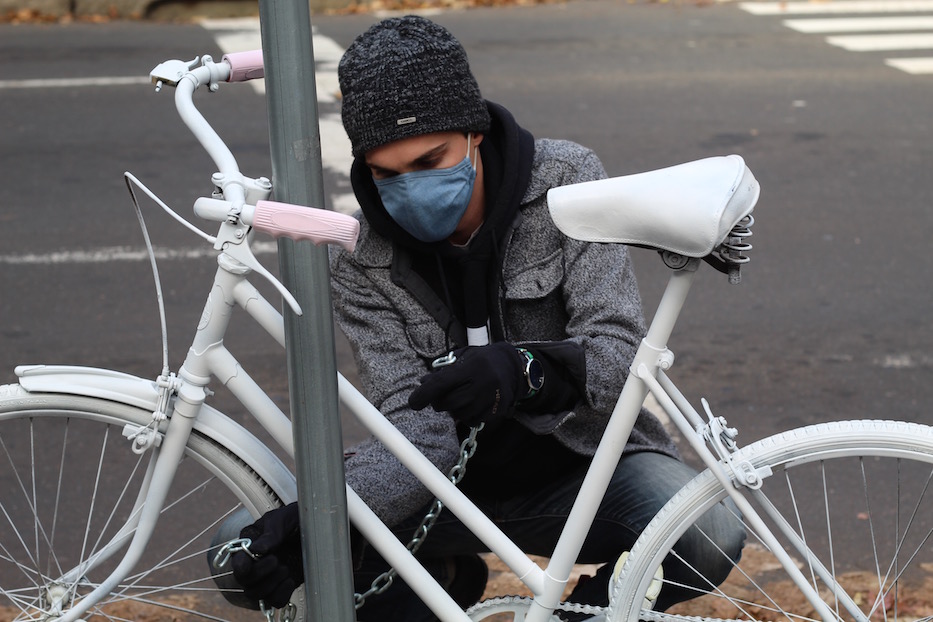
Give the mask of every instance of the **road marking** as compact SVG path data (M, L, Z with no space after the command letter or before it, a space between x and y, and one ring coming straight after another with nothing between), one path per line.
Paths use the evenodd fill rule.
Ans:
M768 2L744 2L739 5L745 11L755 15L826 14L890 13L897 12L910 12L933 11L933 0L841 0L833 2L786 2L782 1Z
M738 6L747 12L757 15L803 15L876 14L869 17L851 17L788 19L782 21L783 25L795 31L807 34L829 34L824 40L829 44L849 51L860 52L896 52L933 49L933 29L933 15L903 16L877 15L883 14L928 11L933 13L933 0L841 0L833 2L813 2L801 0L785 2L743 2ZM915 75L932 74L933 57L895 58L884 59L887 66ZM840 33L873 33L869 34L844 34Z
M888 59L884 62L890 66L911 74L917 75L926 74L933 74L933 57L919 57L915 58L896 58Z
M880 359L875 361L880 367L888 369L915 369L933 366L933 357L925 355L917 355L909 353L902 353L898 354L889 354Z
M0 265L49 265L72 264L87 264L121 262L138 262L148 260L149 255L145 247L112 246L86 250L67 250L45 253L31 253L19 255L0 255ZM218 252L206 244L204 247L171 249L159 248L153 250L158 260L184 260L216 257ZM255 241L251 245L254 255L271 254L277 252L277 243L273 241Z
M138 262L148 260L148 251L142 247L113 246L86 250L66 250L44 253L31 253L20 255L0 255L0 265L39 265L90 264L116 262ZM350 142L343 128L338 111L321 112L319 119L321 138L323 167L345 180L344 187L349 187L348 175L352 161ZM316 67L315 78L319 103L335 108L338 101L338 85L336 69L344 50L334 41L315 32L313 41ZM261 49L260 22L255 18L206 20L201 24L213 33L216 42L224 53ZM152 84L148 76L49 79L0 80L0 89L37 89ZM158 260L186 260L216 257L217 251L205 245L204 247L175 249L159 248L154 251ZM344 213L352 213L359 208L352 192L331 194L330 207ZM277 253L277 243L273 241L256 241L250 246L256 256ZM264 80L251 80L251 85L260 93L265 93Z
M43 79L0 80L0 89L36 89L59 88L72 88L92 86L116 86L146 84L150 83L149 77L131 76L127 77L97 77L75 78Z
M921 49L933 49L933 33L912 33L907 34L859 35L827 37L827 41L831 44L850 51L887 51Z
M929 29L933 29L933 16L915 16L905 17L900 16L896 17L839 18L821 19L795 19L782 21L784 25L798 32L811 34L822 33L903 31L915 31Z

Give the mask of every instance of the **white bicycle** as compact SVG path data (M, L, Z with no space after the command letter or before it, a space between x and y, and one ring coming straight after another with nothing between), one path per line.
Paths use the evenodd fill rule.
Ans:
M927 490L933 476L933 428L911 423L857 419L799 428L738 448L735 431L703 401L701 416L667 376L674 360L667 343L696 272L705 261L737 280L745 262L758 184L738 155L705 159L657 171L554 189L548 195L554 221L566 235L598 243L620 243L656 249L672 274L558 544L544 567L517 547L420 453L341 375L340 401L490 548L526 587L528 596L498 595L462 611L411 554L412 543L400 542L351 489L347 490L350 520L443 621L551 621L567 611L613 622L701 617L723 620L933 620L919 597L931 589L933 500ZM269 201L271 183L242 176L230 151L192 104L197 87L261 76L261 54L161 63L151 76L160 85L174 86L178 113L216 163L213 195L195 200L194 212L220 226L215 237L197 231L217 252L218 267L186 361L175 373L165 366L155 381L104 369L33 365L16 367L18 382L0 389L0 619L20 621L304 619L301 588L284 612L246 610L216 554L235 535L224 530L297 498L295 478L277 454L294 454L290 421L223 345L231 314L238 306L284 346L282 314L248 282L255 273L269 280L296 311L294 298L253 257L250 248L255 230L352 248L359 224L348 216ZM651 522L617 570L608 609L562 601L574 563L639 410L650 392L707 468L679 492ZM749 535L742 559L724 584L697 588L697 599L664 613L650 610L666 560L680 536L706 511L728 497L734 501ZM280 446L274 450L206 402L211 382L225 385ZM128 173L130 189L141 188L168 211L174 213Z

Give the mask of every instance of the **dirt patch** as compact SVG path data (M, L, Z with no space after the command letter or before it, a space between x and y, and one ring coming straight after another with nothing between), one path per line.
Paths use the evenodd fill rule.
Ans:
M897 610L899 622L911 622L933 615L933 564L922 565L926 576L911 583L899 587ZM720 597L705 596L676 605L668 611L682 615L735 619L769 620L778 617L773 611L747 606L743 612ZM529 596L529 592L497 557L490 555L485 557L491 573L484 598L506 595ZM877 577L870 572L853 572L841 575L841 583L859 606L867 606L878 598ZM768 592L787 609L811 619L819 619L814 610L789 580L768 582ZM743 551L741 567L749 576L760 577L777 568L774 564L774 558L759 546L749 544ZM760 595L741 572L733 572L724 584L723 590L728 594L748 600ZM594 565L584 566L576 566L564 595L566 599L580 575L593 575L598 567ZM885 619L883 609L887 609L889 616L893 613L893 594L888 594L885 608L880 607L873 619L881 622ZM821 594L827 602L833 603L828 590ZM542 565L546 560L536 559Z
M163 607L133 603L119 603L107 606L104 610L108 617L94 616L87 618L88 622L104 622L111 619L124 619L136 622L191 622L196 618L182 613L186 609L198 609L196 596L190 595L170 598L165 600L174 611L167 611ZM922 566L925 576L913 583L898 587L898 622L912 622L933 615L933 564L926 564ZM744 612L739 610L721 598L706 596L677 605L669 612L684 615L733 619L775 619L773 612L755 607L746 607ZM484 598L509 595L518 596L531 596L530 592L496 556L485 554L484 558L489 568L489 579ZM841 582L859 607L874 602L877 597L877 576L867 572L854 572L842 575ZM771 581L767 588L785 608L812 619L819 618L790 581ZM741 567L748 575L759 577L774 569L773 558L756 545L749 545L744 549ZM742 573L734 571L724 585L724 591L737 598L749 600L757 593ZM574 569L564 595L565 599L582 575L594 575L598 565L578 565ZM10 620L24 612L8 607L0 607L0 620ZM239 609L239 620L252 621L257 619L257 613ZM882 607L872 621L884 622ZM546 562L545 558L531 558L542 567ZM827 591L823 595L827 602L832 602ZM892 605L893 595L889 595L887 605ZM227 609L222 613L228 617L231 611Z

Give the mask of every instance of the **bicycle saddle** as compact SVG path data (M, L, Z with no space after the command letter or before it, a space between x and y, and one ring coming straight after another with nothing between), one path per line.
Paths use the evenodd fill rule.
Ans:
M710 254L727 236L736 223L751 212L759 196L759 184L740 156L730 155L702 159L658 170L553 188L548 191L549 210L556 226L567 236L584 241L636 245L669 251L691 257L704 257Z

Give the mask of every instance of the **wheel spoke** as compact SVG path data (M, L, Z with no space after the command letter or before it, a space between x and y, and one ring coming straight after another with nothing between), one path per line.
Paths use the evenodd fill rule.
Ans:
M0 433L0 444L6 456L10 466L10 473L15 477L18 487L31 511L36 523L38 519L35 514L35 509L30 501L21 477L20 470L14 461L12 456L7 446L4 436ZM8 512L7 504L0 499L0 510L3 514L12 531L27 557L30 564L38 570L39 566L37 561L33 556L18 527L11 516ZM4 555L8 556L11 560L15 557L4 544L3 549ZM21 568L25 568L21 564L17 564Z
M66 470L66 448L68 444L68 434L70 427L70 419L65 421L61 445L59 470L55 488L55 498L52 511L52 524L48 538L48 553L49 559L47 567L51 567L53 563L59 575L62 575L63 570L56 556L55 537L58 524L58 520L62 489ZM36 522L38 526L40 522L37 518Z
M797 501L793 483L791 480L790 473L785 470L784 475L785 484L789 499L789 503L794 512L794 516L797 526L797 533L801 540L806 551L810 550L807 544L807 534L803 524L800 512L800 507ZM808 555L806 558L807 566L810 573L810 577L811 585L817 590L818 584L816 574L812 557Z
M822 461L819 464L825 515L826 529L828 547L829 565L830 576L835 585L838 586L838 577L836 569L836 558L834 548L834 543L829 494L826 472L826 463ZM839 602L838 593L834 585L832 590L836 617L841 619L839 608Z
M864 458L859 458L859 465L862 481L862 487L866 510L866 514L870 537L871 545L871 550L877 578L879 595L884 591L884 587L886 583L886 579L882 579L880 556L878 544L875 529L871 503L871 496L869 492L868 476L866 470ZM877 603L869 610L869 618L874 613Z

